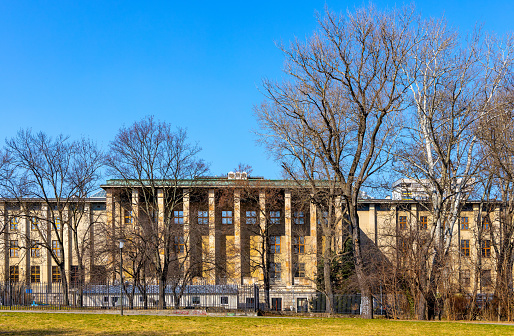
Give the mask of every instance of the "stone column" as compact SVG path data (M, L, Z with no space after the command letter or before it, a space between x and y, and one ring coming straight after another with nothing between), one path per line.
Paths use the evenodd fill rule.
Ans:
M342 197L338 196L335 199L335 214L337 222L336 223L336 238L334 242L335 252L337 253L341 251L343 247L342 245L343 243L342 237L343 231L342 224L343 222L342 217L341 198Z
M94 269L95 240L95 226L92 213L91 203L87 202L84 207L84 221L85 225L89 226L89 240L88 251L87 255L90 260L84 260L85 263L84 268L85 275L84 273L83 281L89 282L93 280L91 276Z
M165 211L164 204L164 193L163 189L158 189L157 191L157 195L158 215L158 225L159 230L163 228L164 222Z
M135 227L139 227L139 193L138 189L134 188L133 190L132 188L131 199L132 221L133 226Z
M314 203L310 202L310 230L309 245L311 246L306 246L306 250L308 250L308 254L310 262L306 263L306 276L309 278L314 279L316 275L317 271L318 250L317 241L318 237L317 228L317 208Z
M370 204L369 207L369 215L368 213L369 221L369 232L370 238L374 240L375 245L378 246L377 231L377 227L376 214L377 216L376 208L375 204Z
M51 248L52 238L52 227L51 223L49 219L50 218L48 206L47 204L42 204L42 220L40 224L43 226L41 231L46 230L46 241ZM46 281L48 285L49 290L51 290L52 280L52 267L53 261L50 250L46 248L46 280L42 273L41 277L42 281Z
M72 224L71 221L73 220L70 216L70 212L68 206L62 212L63 217L61 220L62 231L63 235L62 239L63 239L64 258L65 266L65 270L68 282L71 278L71 266L73 261L72 248L72 233L70 228Z
M190 191L186 187L183 191L183 231L185 256L184 265L184 269L186 272L189 268L191 255L192 251L190 249L191 244L190 243L191 238L190 235L190 195Z
M285 284L287 287L291 287L293 282L293 278L292 251L291 245L292 241L292 235L291 196L291 192L286 189L284 198L285 202L284 212L285 226L285 236L283 237L284 255L285 266L283 269L285 280Z
M234 276L237 284L242 284L241 259L241 217L240 194L240 190L235 190L234 193L234 249L233 253L235 253L234 268L235 273Z
M259 239L259 246L263 246L263 239L264 239L263 235L265 231L266 225L266 196L264 191L259 191L259 218L260 234L261 232ZM266 260L268 251L263 252L264 256L264 260ZM259 276L262 280L264 276L264 275L260 269L260 273Z
M30 273L31 257L32 245L30 231L30 219L27 213L23 220L23 225L22 229L24 233L24 237L23 242L26 246L25 252L25 258L24 269L20 271L20 280L24 280L26 284L30 284Z
M3 238L3 246L4 244L3 255L4 266L3 273L3 280L8 282L9 276L9 229L7 217L7 209L4 202L0 202L0 209L1 213L0 216L1 223L0 227L4 227L5 229L4 233L2 234Z
M216 268L217 264L216 253L216 236L215 213L215 190L210 188L208 193L209 215L209 238L208 251L206 252L208 256L209 268L213 268L213 264L215 269L209 272L208 281L214 284L216 283L217 276L217 272Z

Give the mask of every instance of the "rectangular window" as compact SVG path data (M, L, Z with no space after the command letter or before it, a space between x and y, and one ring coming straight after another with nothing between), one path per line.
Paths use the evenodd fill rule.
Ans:
M9 273L9 278L11 282L18 282L19 280L19 266L15 265L16 266L10 266L9 269L10 275Z
M57 283L61 282L61 276L59 266L52 266L52 281L53 283Z
M132 225L133 223L133 214L131 210L124 209L124 224L127 225Z
M32 231L36 231L38 230L39 222L38 218L36 217L32 217L31 220L31 229Z
M398 248L400 253L405 254L408 252L408 248L407 239L403 238L404 237L399 237L398 240Z
M52 250L56 257L61 257L61 250L59 244L60 243L56 240L52 240Z
M229 301L228 303L228 297L226 296L221 296L220 299L220 304L224 305L228 305Z
M15 257L15 258L19 257L19 248L18 241L16 240L11 240L10 243L10 257Z
M308 312L308 299L306 298L297 298L297 312Z
M406 229L407 229L407 217L405 216L399 216L399 229L403 230Z
M483 230L490 230L491 226L491 224L490 219L488 215L487 215L483 218L482 225Z
M270 211L270 224L275 225L279 225L280 223L280 211Z
M252 225L257 224L257 212L255 211L246 211L246 224Z
M282 309L282 298L272 298L271 301L271 305L272 305L271 309L275 311L281 311Z
M40 283L40 266L31 266L31 283Z
M173 223L176 224L184 224L184 215L182 210L176 210L174 211L173 212Z
M470 255L470 241L468 240L463 240L465 239L461 240L461 254L464 256L469 257Z
M58 217L56 217L55 220L55 227L57 231L60 231L61 229L61 219Z
M270 253L280 253L281 237L279 236L271 236L270 239Z
M323 211L321 214L321 216L318 216L317 221L318 224L320 225L324 225L328 224L328 211Z
M178 237L174 237L174 244L175 252L178 253L184 253L185 251L184 237L182 236Z
M281 278L281 263L272 263L274 262L270 263L270 279L280 280Z
M491 286L492 282L491 275L491 270L482 270L481 273L481 282L482 286L488 287L486 286Z
M293 237L293 247L294 253L299 254L303 254L305 251L305 237L301 236L297 237Z
M16 231L18 230L19 218L17 217L12 217L10 220L10 225L9 227L10 231Z
M203 225L207 225L209 224L209 220L208 211L205 211L201 210L203 211L198 211L198 224Z
M298 211L293 213L293 220L294 224L298 225L302 225L305 224L305 220L304 213L303 211Z
M461 272L461 279L462 285L467 286L469 286L471 282L470 280L471 280L470 274L470 270L464 270L462 271Z
M482 257L486 258L490 258L491 256L491 249L490 240L483 240L481 246L482 244Z
M295 265L295 277L305 277L305 263L299 263Z
M231 224L233 223L232 218L232 211L222 211L222 224Z
M31 243L31 257L35 258L40 257L40 245L38 240L32 240Z
M461 217L461 230L469 230L469 222L468 217Z
M427 216L420 216L420 229L423 230L427 230L428 226L428 220Z
M72 284L78 284L80 280L79 275L79 267L76 265L71 265L70 272L70 280Z
M200 305L200 297L198 296L193 296L192 299L192 304L195 305Z

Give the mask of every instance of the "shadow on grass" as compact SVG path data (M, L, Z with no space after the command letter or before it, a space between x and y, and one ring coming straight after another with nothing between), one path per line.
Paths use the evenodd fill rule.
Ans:
M0 336L9 335L22 335L20 336L29 335L43 336L62 335L72 333L75 331L71 330L54 330L34 329L30 329L32 330L28 330L6 331L0 331Z

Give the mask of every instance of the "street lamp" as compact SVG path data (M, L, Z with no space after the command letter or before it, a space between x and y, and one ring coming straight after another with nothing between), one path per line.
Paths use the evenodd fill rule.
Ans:
M121 316L123 316L123 271L123 264L122 251L124 246L125 240L123 239L119 239L120 259L120 302L121 312Z

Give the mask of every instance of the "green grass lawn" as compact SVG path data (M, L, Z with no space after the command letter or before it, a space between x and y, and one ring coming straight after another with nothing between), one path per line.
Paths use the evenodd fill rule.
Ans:
M434 335L514 335L514 325L501 325L449 322L430 322L375 320L368 321L355 318L314 318L310 319L292 318L209 317L196 317L140 316L125 316L101 314L63 314L41 313L20 313L0 312L0 335L183 335L243 335L247 336L260 335L316 335L320 336L329 335Z

